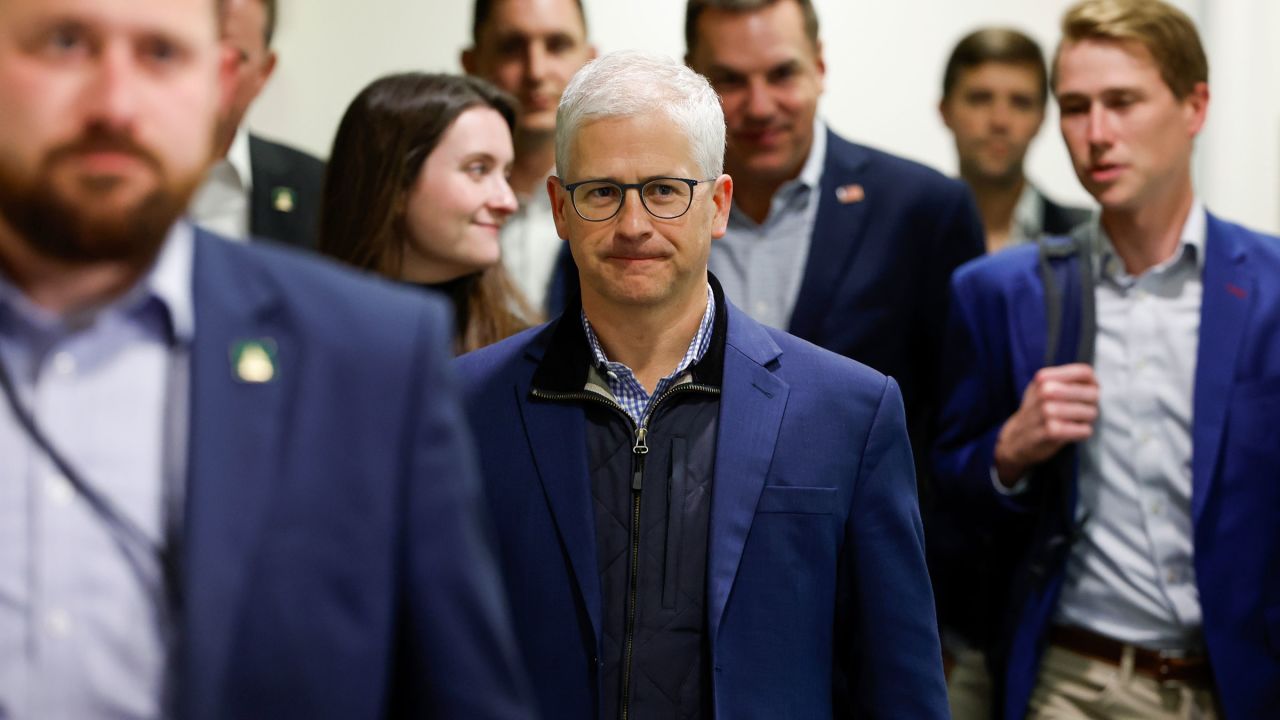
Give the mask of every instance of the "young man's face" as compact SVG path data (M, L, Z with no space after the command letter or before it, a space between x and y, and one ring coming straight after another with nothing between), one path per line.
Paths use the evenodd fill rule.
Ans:
M942 100L940 107L943 120L954 136L962 176L990 183L1010 183L1022 180L1025 156L1044 119L1043 89L1041 75L1035 66L1017 63L987 62L960 72L948 96Z
M1193 140L1203 125L1208 107L1208 87L1202 82L1182 100L1174 96L1147 48L1136 42L1085 40L1063 45L1056 60L1058 72L1055 90L1061 110L1061 129L1079 179L1086 189L1105 209L1133 210L1171 191L1189 179Z
M0 187L0 234L17 237L46 255L74 263L150 255L184 208L210 161L216 116L224 75L214 0L0 0Z
M517 98L521 106L519 130L537 133L554 132L556 111L563 90L573 75L595 55L595 50L587 41L583 16L575 0L497 0L480 32L476 45L463 53L462 62L467 73L486 79Z
M797 2L777 2L753 11L704 10L697 20L697 41L686 59L690 67L708 78L720 97L727 125L726 170L741 181L760 179L779 183L797 176L812 146L814 120L824 81L825 68L820 50L806 35L802 10Z

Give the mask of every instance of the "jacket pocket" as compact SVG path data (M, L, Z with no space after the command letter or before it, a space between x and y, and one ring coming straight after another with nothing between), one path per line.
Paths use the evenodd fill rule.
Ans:
M767 485L763 489L757 507L757 513L825 514L831 514L834 510L837 498L837 488L783 486Z

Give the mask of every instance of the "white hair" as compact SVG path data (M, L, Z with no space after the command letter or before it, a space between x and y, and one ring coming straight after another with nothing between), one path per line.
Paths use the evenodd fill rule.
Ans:
M606 118L627 118L662 112L672 121L672 134L682 133L689 139L696 164L704 179L718 177L723 171L726 132L723 112L717 95L706 79L676 60L648 52L628 50L609 53L587 64L574 75L562 95L557 112L555 147L558 172L567 172L571 144L582 124Z

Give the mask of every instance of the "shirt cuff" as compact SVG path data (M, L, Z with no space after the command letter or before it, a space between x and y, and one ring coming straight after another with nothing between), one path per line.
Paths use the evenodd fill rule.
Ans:
M1011 487L1006 486L999 478L998 473L994 465L990 469L990 475L993 486L1000 495L1011 497L1019 496L1025 492L1029 483L1029 478L1025 475L1017 480L1017 482Z

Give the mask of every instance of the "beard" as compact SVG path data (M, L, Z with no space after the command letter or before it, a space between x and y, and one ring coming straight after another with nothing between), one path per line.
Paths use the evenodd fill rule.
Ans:
M48 151L33 174L24 172L8 159L0 156L0 216L30 248L43 256L76 266L106 262L147 263L154 258L173 224L184 213L192 195L203 179L203 168L180 177L170 177L159 157L127 135L103 128L91 128L79 138ZM132 202L124 203L117 195L128 190L125 179L109 174L64 173L60 183L58 166L90 152L114 152L132 156L143 163L156 178L155 187Z

